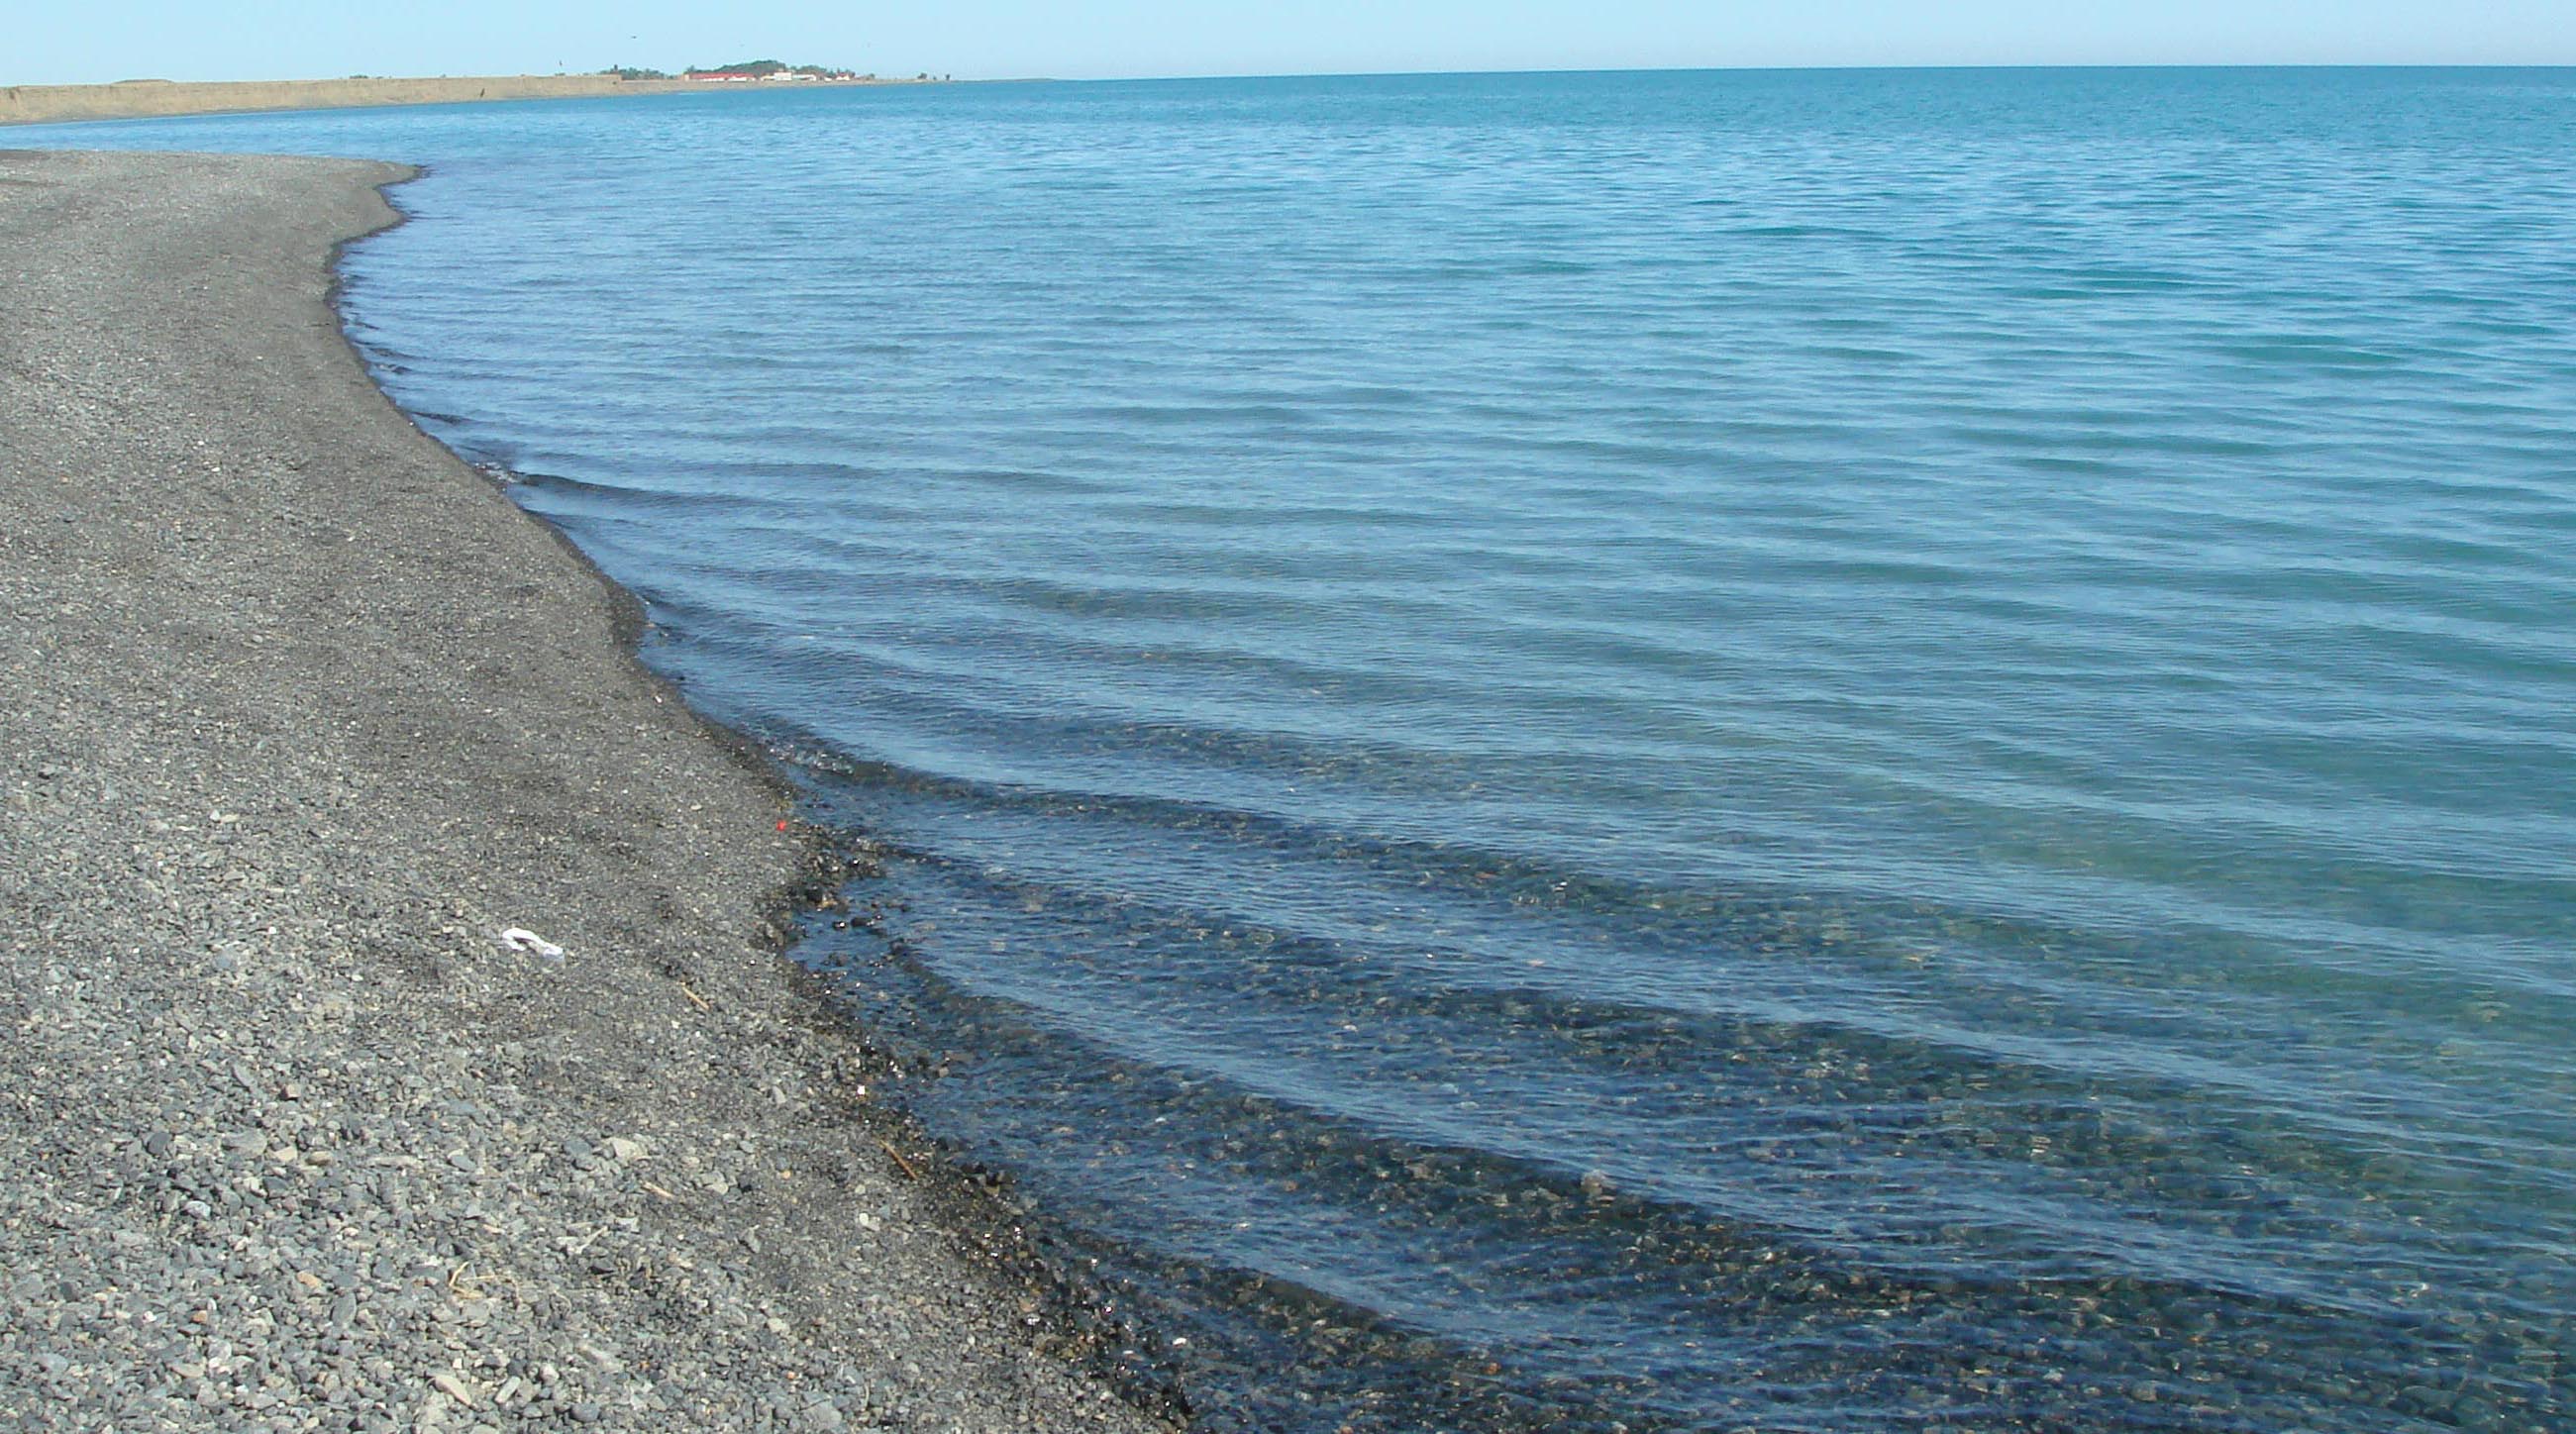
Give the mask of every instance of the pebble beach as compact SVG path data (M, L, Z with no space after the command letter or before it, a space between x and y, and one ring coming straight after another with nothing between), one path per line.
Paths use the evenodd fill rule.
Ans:
M1164 1429L1171 1423L1109 1387L1120 1334L1043 1276L1005 1210L873 1105L871 1055L780 954L822 854L761 758L701 722L631 657L632 602L386 401L348 348L328 299L334 246L397 220L379 192L408 171L346 160L0 152L0 1002L0 1426L27 1430Z

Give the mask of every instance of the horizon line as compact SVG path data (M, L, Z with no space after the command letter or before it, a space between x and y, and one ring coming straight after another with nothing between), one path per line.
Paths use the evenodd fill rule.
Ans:
M1166 81L1434 77L1481 75L1871 72L2070 70L2185 70L2208 69L2291 70L2576 70L2576 59L2557 61L2108 61L1863 63L1518 67L1418 70L1333 70L1094 76L1027 75L953 78L945 83L1145 83Z
M2548 61L2319 61L2285 60L2167 61L2090 60L2037 62L2022 61L1765 63L1680 65L1493 67L1446 69L1223 71L1087 76L1039 75L954 76L953 72L933 72L933 83L966 84L1065 83L1146 83L1212 80L1275 80L1537 75L1843 72L2264 70L2576 70L2576 59ZM317 83L359 78L397 81L415 79L580 77L614 73L614 67L584 70L485 71L473 74L405 75L382 74L175 80L159 76L136 76L104 81L23 80L0 83L0 89L47 87L108 87L130 84L280 84Z

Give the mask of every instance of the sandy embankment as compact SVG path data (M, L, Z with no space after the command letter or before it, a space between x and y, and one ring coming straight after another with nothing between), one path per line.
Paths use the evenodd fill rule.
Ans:
M505 1428L527 1420L640 1428L1160 1428L1068 1362L1083 1350L957 1207L957 1187L887 1155L862 1052L804 997L776 949L780 894L809 859L770 777L693 720L620 647L620 598L546 530L410 425L365 378L324 299L330 246L391 219L374 186L401 177L391 166L253 158L0 152L0 903L0 1424L10 1428ZM562 944L560 962L503 946L511 926Z
M32 85L0 87L0 124L143 118L196 114L651 94L696 93L914 83L902 80L809 81L749 85L671 80L623 80L611 75L557 75L411 78L361 78L297 81L203 82L142 81L100 85Z

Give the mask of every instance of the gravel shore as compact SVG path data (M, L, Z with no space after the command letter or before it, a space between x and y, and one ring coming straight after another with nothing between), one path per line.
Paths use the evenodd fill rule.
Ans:
M374 187L405 177L395 166L267 158L0 152L0 1072L0 1425L13 1429L506 1429L532 1424L662 1429L1168 1429L1090 1374L1099 1339L1058 1318L1011 1242L868 1101L869 1057L777 954L814 853L771 775L692 717L628 655L626 602L549 532L406 421L366 379L325 300L332 245L394 219ZM561 947L560 956L503 940L515 928Z

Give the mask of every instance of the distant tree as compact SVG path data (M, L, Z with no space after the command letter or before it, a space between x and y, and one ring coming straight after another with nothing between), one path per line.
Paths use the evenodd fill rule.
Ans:
M821 80L845 80L857 77L850 69L811 64L788 65L773 58L717 65L692 67L687 73L693 74L742 76L747 78L768 79L783 75L801 76Z

